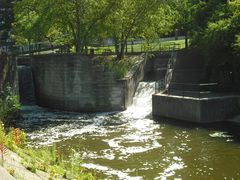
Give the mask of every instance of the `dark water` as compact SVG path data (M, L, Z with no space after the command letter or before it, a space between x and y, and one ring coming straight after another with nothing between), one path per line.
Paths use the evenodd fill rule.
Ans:
M174 122L164 119L156 121L151 116L151 98L150 94L154 93L154 83L141 83L137 91L133 106L124 112L87 114L69 113L44 109L36 106L24 106L22 112L24 116L24 120L20 125L25 129L32 144L36 146L49 145L56 142L59 150L67 155L73 147L83 157L84 163L81 165L90 169L95 170L97 178L116 179L221 179L240 179L240 128L235 125L217 124L203 127L187 124Z

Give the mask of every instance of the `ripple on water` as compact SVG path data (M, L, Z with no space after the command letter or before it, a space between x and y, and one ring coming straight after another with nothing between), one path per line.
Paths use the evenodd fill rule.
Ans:
M222 177L218 172L224 172L231 177L238 177L238 164L240 160L240 149L238 145L224 144L225 142L217 140L222 138L229 140L234 139L226 131L210 131L198 129L181 127L172 125L158 124L151 119L151 96L154 92L155 88L153 83L142 83L139 87L143 92L137 91L134 101L134 105L124 112L102 113L85 114L83 113L70 113L47 109L36 106L23 106L22 111L24 118L20 125L27 133L31 143L36 146L43 145L49 145L61 141L58 145L65 150L73 148L79 149L85 162L82 166L95 170L100 173L104 174L103 178L130 179L158 179L177 178L181 175L192 179L197 178L206 179L209 173L219 179ZM227 171L228 166L221 167L221 164L229 164L229 168ZM228 152L228 158L223 157ZM184 169L190 169L190 173Z

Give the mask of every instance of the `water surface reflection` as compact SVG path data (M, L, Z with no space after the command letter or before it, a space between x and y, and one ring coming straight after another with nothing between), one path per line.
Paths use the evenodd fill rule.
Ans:
M27 132L32 144L36 146L49 145L56 142L60 151L68 154L71 148L77 149L84 160L84 167L95 170L98 178L131 179L171 179L175 178L182 179L240 179L240 170L239 166L240 158L239 127L224 124L200 126L168 121L161 119L155 122L151 117L151 99L148 95L154 92L154 83L142 83L139 87L145 90L137 91L133 106L124 112L86 114L61 112L42 108L35 106L24 106L22 110L24 118L20 125Z

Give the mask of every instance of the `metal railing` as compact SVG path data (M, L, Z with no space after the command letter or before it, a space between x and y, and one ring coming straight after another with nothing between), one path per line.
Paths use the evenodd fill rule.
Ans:
M167 71L165 77L165 87L168 88L172 78L174 69L176 64L177 58L176 46L174 45L172 48L171 56L168 62L167 67Z
M54 52L61 53L70 52L70 46L68 45L55 45L49 42L37 42L39 43L34 43L23 45L22 45L0 46L0 53L3 52L20 55L28 54L39 53L46 51L50 51L50 53L56 53ZM168 42L170 43L162 42L158 42L147 44L146 45L143 41L141 44L129 44L126 48L126 54L137 53L144 53L149 52L153 53L170 52L175 51L181 49L181 44L179 44L175 42ZM116 54L114 46L90 46L85 52L85 54L91 55L91 51L92 51L97 55L107 55Z
M29 54L38 53L46 51L48 51L60 53L70 52L70 48L69 45L54 45L48 42L38 42L40 43L36 43L25 45L20 45L4 46L0 47L0 53L4 53L3 52L12 54L21 55Z
M181 49L181 44L180 44L173 42L171 43L160 43L147 45L145 44L136 44L128 45L125 50L127 55L128 54L143 53L149 52L152 53L157 53L172 52L173 50L176 51ZM112 46L104 46L96 47L93 46L88 49L94 49L94 54L100 55L103 54L103 55L107 54L116 54L115 48Z
M155 89L155 93L160 93L158 92L163 91L167 89L168 88L172 78L174 68L175 68L176 63L177 59L177 55L178 45L175 43L173 43L170 49L169 47L169 50L171 50L171 57L169 59L167 66L167 70L165 76L166 77L156 82Z

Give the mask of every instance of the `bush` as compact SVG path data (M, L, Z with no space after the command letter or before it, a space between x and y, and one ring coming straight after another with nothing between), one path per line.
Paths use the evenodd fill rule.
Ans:
M134 57L130 57L130 56L125 58L121 60L120 61L117 57L109 56L107 57L99 57L96 59L95 59L99 64L103 65L110 71L114 73L116 78L119 79L124 78L134 65L137 62L138 58Z
M35 173L39 170L49 173L50 177L49 179L54 179L63 177L69 179L90 179L90 180L94 179L91 173L85 172L85 169L81 167L82 160L74 150L72 150L69 161L64 161L62 155L58 151L55 145L50 148L34 149L27 146L26 137L24 132L17 128L10 128L7 133L2 122L0 122L0 164L3 165L4 160L4 156L6 152L7 148L17 153L22 159L22 164L31 172Z
M19 96L17 96L14 92L11 87L8 87L4 90L5 91L0 93L0 120L4 122L5 123L8 119L12 119L16 118L19 114L20 106Z

